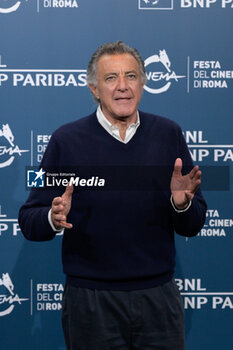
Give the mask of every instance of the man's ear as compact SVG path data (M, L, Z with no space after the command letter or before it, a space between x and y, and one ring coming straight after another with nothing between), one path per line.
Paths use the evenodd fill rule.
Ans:
M97 87L91 84L89 84L89 87L94 96L98 99L99 99L99 96Z

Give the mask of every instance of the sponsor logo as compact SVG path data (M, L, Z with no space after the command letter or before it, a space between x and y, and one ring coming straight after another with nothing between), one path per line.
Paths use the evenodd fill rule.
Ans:
M14 160L16 155L18 156L22 156L22 153L27 152L29 152L29 150L24 150L20 149L18 145L15 145L14 140L14 136L9 125L10 124L3 124L1 129L0 127L0 168L3 168L9 166L13 163Z
M8 68L6 64L1 64L1 55L0 58L0 87L2 86L9 85L15 87L65 87L82 87L87 86L86 77L86 70L84 69L36 69L12 68Z
M2 214L1 208L1 204L0 207L0 238L3 234L4 233L10 233L10 235L17 236L20 231L19 224L18 225L18 221L16 218L10 219L12 218L8 218L6 214Z
M1 278L0 279L0 317L5 316L11 313L14 309L16 304L22 305L22 301L23 302L28 300L28 298L20 298L19 295L14 292L14 286L10 277L8 273L3 273Z
M181 0L180 3L181 8L208 8L206 9L213 7L229 8L233 8L233 0Z
M138 9L143 10L173 10L173 0L138 0Z
M3 3L1 0L0 5L0 14L7 14L17 11L21 4L21 1L14 1L12 5L12 1L7 1ZM2 7L2 4L4 4L4 7Z
M182 0L174 2L175 1L173 0L138 0L138 9L141 10L173 10L174 8L174 3L175 3L178 8L178 6L183 9L204 9L217 8L228 9L233 8L233 0Z
M158 54L153 55L147 58L144 63L145 63L146 73L147 79L147 83L143 88L148 92L154 94L159 94L167 91L170 87L173 82L177 82L181 79L187 77L183 75L177 75L171 67L172 65L167 53L166 50L160 50Z
M233 162L233 144L214 144L209 142L204 134L202 130L187 130L183 132L183 133L191 155L193 162L204 162L210 161L216 163L228 163Z
M233 309L233 292L209 292L203 285L201 278L186 279L188 278L183 279L175 278L176 283L179 290L183 298L184 308L187 309L195 309L199 310L211 307L210 308L214 310L218 310Z

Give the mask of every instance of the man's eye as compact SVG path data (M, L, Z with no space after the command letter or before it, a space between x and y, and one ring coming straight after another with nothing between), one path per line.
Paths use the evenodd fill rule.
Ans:
M115 79L117 77L113 76L108 76L106 79L106 81L111 81Z
M128 77L131 81L132 80L136 79L136 75L134 74L129 74Z

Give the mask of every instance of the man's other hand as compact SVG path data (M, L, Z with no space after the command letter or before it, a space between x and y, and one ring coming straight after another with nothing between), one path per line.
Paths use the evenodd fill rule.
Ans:
M198 166L196 166L186 175L182 176L182 160L178 157L175 162L170 186L173 200L174 204L176 208L181 210L186 208L191 200L193 199L195 193L199 187L201 182L201 172Z
M72 197L73 189L73 185L68 184L65 191L61 197L55 197L53 200L51 210L51 217L54 227L59 230L63 228L67 228L69 229L73 227L71 223L67 223L67 216L70 210L71 206Z

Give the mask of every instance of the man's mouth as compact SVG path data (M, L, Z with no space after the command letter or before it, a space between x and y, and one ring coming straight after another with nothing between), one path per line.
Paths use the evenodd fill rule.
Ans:
M114 99L117 101L127 101L131 100L131 97L118 97Z

